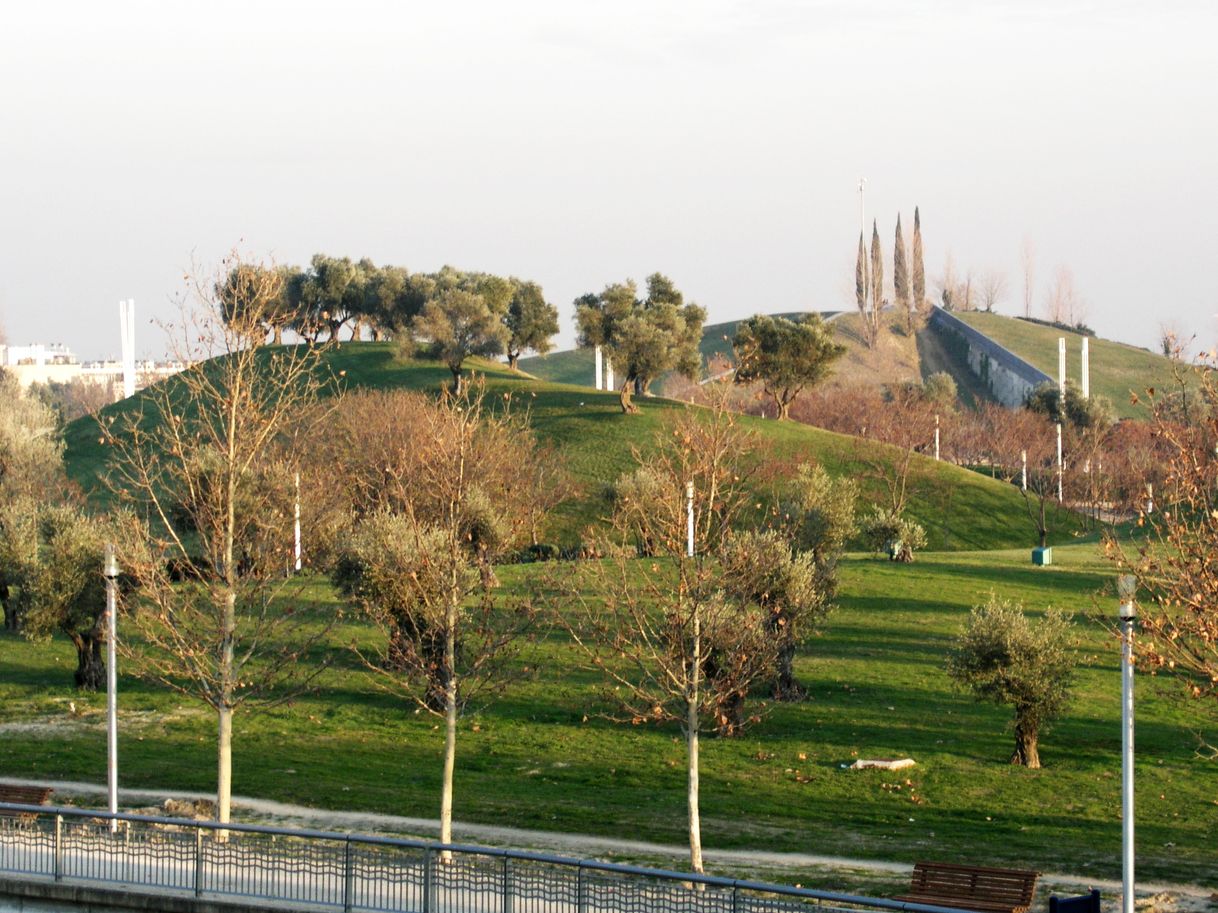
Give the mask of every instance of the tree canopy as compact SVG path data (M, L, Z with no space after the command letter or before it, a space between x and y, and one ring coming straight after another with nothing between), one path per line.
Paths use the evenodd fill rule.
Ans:
M581 347L601 346L621 381L620 394L623 413L638 411L631 399L631 392L646 392L653 381L666 372L674 370L691 377L699 371L701 364L699 345L706 313L699 305L685 302L682 294L668 278L657 272L647 278L647 297L640 300L634 280L609 285L599 294L587 294L575 300L578 343Z
M818 314L808 314L794 321L785 318L758 315L740 323L732 342L737 361L735 379L737 383L760 382L766 394L774 400L779 420L788 418L790 404L804 388L818 383L828 376L835 361L843 355L847 348L834 342L832 331Z

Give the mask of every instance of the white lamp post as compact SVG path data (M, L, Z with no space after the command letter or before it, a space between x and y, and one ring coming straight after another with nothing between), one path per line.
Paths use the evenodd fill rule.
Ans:
M116 649L117 633L116 614L118 565L113 544L107 542L104 553L103 574L106 580L107 646L107 673L108 761L107 768L109 811L113 814L117 813L118 774L117 769L117 692ZM111 818L111 832L117 832L118 820Z
M1122 679L1122 913L1134 913L1134 758L1133 631L1136 614L1135 602L1136 580L1132 575L1123 575L1118 579L1119 611L1122 645L1121 665Z

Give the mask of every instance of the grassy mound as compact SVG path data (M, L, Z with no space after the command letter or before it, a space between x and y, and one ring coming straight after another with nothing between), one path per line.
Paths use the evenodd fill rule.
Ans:
M621 414L616 394L545 382L508 371L503 364L471 359L471 368L483 376L493 395L511 394L518 406L527 408L537 436L560 449L564 464L579 485L580 492L558 508L548 524L547 539L564 545L574 542L603 515L605 488L633 466L632 450L651 448L666 416L687 406L659 398L640 398L641 414L630 416ZM910 476L910 512L926 528L932 549L981 549L1032 546L1035 536L1023 499L1015 487L921 456L914 456ZM830 473L859 479L865 501L881 501L885 488L879 474L890 471L903 454L893 448L792 422L780 422L745 416L740 424L754 436L756 452L769 460L822 463ZM349 388L438 390L450 381L446 368L432 361L399 361L388 343L353 343L327 352L323 365ZM67 426L67 459L70 475L87 491L100 493L99 476L104 472L106 455L99 438L96 420L87 417ZM142 394L103 410L103 420L140 409L145 399ZM1066 541L1077 531L1077 523L1068 519L1055 541Z

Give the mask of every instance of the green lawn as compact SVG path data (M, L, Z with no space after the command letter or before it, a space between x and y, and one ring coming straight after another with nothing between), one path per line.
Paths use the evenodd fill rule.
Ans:
M1149 414L1143 405L1132 405L1130 401L1131 390L1144 401L1147 388L1165 390L1173 387L1173 363L1163 356L1130 345L1092 337L1090 341L1090 389L1093 394L1106 396L1111 400L1119 418L1145 418ZM1081 334L991 313L979 312L953 312L957 317L1055 379L1058 371L1058 338L1067 338L1067 377L1078 384L1081 373Z
M706 846L816 853L900 861L931 858L1023 866L1109 879L1119 876L1119 688L1116 641L1104 629L1081 620L1077 699L1069 713L1042 739L1042 771L1010 767L1010 710L976 703L952 687L943 669L944 655L972 605L994 590L1039 611L1052 604L1081 613L1112 604L1093 595L1113 575L1090 546L1056 548L1053 568L1032 568L1026 551L924 554L910 567L855 554L842 563L842 606L800 654L796 670L810 691L806 702L769 707L760 723L739 740L708 739L703 747L703 821ZM565 636L551 633L539 640L525 680L461 724L454 814L461 820L682 843L685 828L683 745L676 728L629 727L603 721L601 679L583 668ZM237 717L233 779L237 793L317 806L430 817L437 812L442 734L436 721L372 687L342 645L371 636L363 626L348 622L332 634L334 663L315 694L275 709ZM1200 716L1200 707L1164 697L1143 677L1138 683L1138 864L1140 878L1213 883L1218 823L1218 766L1196 757L1193 730L1215 732L1217 720ZM64 640L35 645L2 633L0 640L0 702L5 709L0 747L0 776L104 781L104 696L80 696L70 686L74 652ZM122 781L125 786L209 790L214 787L214 720L194 704L123 676ZM519 565L499 569L505 592L516 592L562 566ZM855 757L910 756L919 764L898 774L844 769ZM329 587L319 579L307 590L318 614L336 608ZM60 724L44 732L17 724L33 721Z
M596 523L606 509L605 488L634 465L631 450L651 448L666 416L687 406L667 399L641 397L639 415L622 415L616 394L542 381L506 370L503 364L471 359L471 369L482 373L492 394L511 393L519 408L526 408L539 438L556 446L581 491L557 509L546 533L551 540L566 545L580 540L587 526ZM910 478L910 513L926 527L932 549L988 549L1034 544L1035 533L1017 488L927 457L915 456ZM879 501L885 488L875 473L890 471L900 453L893 448L796 423L742 416L739 423L753 435L757 457L775 464L819 461L831 473L859 479L865 501ZM398 361L389 343L358 343L327 351L324 366L348 388L438 390L451 379L447 369L432 361ZM88 491L98 491L106 457L95 420L87 417L68 425L66 458L70 475ZM146 399L143 394L102 410L104 419L140 408ZM1078 531L1078 520L1065 516L1053 542L1070 541Z

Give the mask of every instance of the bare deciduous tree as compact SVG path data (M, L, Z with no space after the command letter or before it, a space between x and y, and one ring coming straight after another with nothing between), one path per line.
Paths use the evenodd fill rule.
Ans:
M1086 307L1077 290L1072 270L1067 265L1058 265L1046 297L1046 315L1051 322L1076 327L1086 319Z
M1178 411L1169 398L1156 395L1150 399L1155 411L1153 426L1157 438L1168 450L1163 484L1157 489L1153 509L1139 513L1139 534L1122 539L1110 534L1105 544L1107 555L1122 570L1136 576L1142 597L1138 620L1144 633L1135 640L1138 664L1181 681L1189 695L1200 698L1218 699L1218 566L1213 557L1218 548L1218 417L1212 410L1188 423L1178 421ZM1213 402L1218 394L1218 384L1213 367L1197 368L1195 381L1201 401Z
M279 702L299 692L320 667L300 665L299 657L326 635L327 625L303 611L284 572L292 551L292 458L284 446L302 415L325 416L315 408L323 385L318 354L311 345L259 348L266 309L278 300L282 275L274 269L240 269L240 257L232 256L214 277L195 270L184 303L184 360L198 364L143 394L140 411L101 426L109 454L110 482L120 502L133 510L119 554L138 587L123 647L140 673L207 704L217 713L217 815L222 823L230 819L233 710L254 701Z
M993 312L998 304L1005 298L1007 291L1007 277L1002 271L995 269L990 269L981 274L979 282L980 299L982 308L987 312Z
M691 868L703 872L699 803L700 737L703 731L720 729L725 721L749 721L741 706L752 685L772 674L776 641L767 630L765 609L742 600L730 584L731 568L719 559L720 550L730 539L732 521L747 508L745 442L730 412L718 408L710 415L689 411L662 435L655 455L639 463L654 482L644 487L629 487L619 496L603 547L617 558L590 564L572 582L570 597L578 601L577 613L560 612L559 619L610 685L608 696L616 709L609 717L629 723L676 722L684 732L687 752L687 801ZM694 496L693 556L687 554L686 484L692 484ZM638 542L645 542L654 558L633 559ZM630 494L646 492L645 502Z

